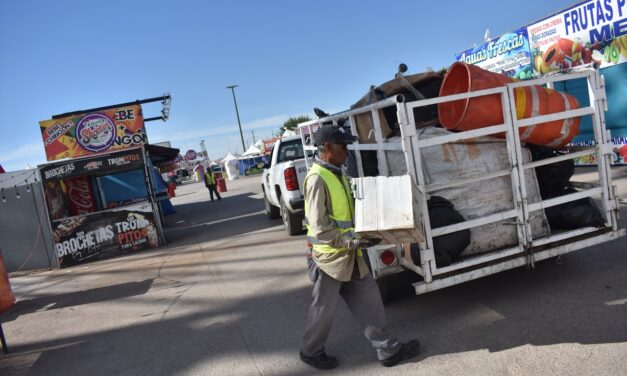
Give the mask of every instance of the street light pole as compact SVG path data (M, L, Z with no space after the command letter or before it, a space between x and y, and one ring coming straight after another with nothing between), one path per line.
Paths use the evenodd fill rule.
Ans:
M234 90L235 87L238 87L238 85L231 85L226 87L228 88L226 89L231 89L233 97L236 112L238 123L239 129L242 145L242 152L243 154L246 150L241 125L238 109L235 95Z

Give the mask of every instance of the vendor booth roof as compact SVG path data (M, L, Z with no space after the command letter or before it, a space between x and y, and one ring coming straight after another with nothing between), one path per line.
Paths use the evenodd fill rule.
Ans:
M253 156L261 154L261 152L255 145L251 145L245 153L243 153L242 157L246 157Z
M232 160L236 160L240 157L239 156L229 153L223 160L222 158L222 162L224 162Z
M152 144L146 144L145 148L149 155L152 162L155 163L165 162L174 160L180 152L180 150L176 148L171 148L163 146Z

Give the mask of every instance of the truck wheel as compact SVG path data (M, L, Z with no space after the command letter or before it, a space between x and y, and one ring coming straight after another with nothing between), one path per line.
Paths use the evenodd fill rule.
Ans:
M294 235L299 235L303 230L303 224L302 226L303 219L301 214L291 213L287 208L282 197L280 199L281 210L281 214L283 221L285 227L288 234L293 236Z
M264 197L265 213L269 219L275 219L279 218L280 214L280 210L269 202L266 196L265 189L264 192Z

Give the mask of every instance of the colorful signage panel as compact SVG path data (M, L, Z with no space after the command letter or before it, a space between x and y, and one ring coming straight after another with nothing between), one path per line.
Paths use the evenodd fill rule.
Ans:
M140 168L144 165L142 149L136 148L89 158L83 158L66 162L59 162L46 165L40 167L41 180L44 184L50 181L73 178L86 175L103 175Z
M533 77L533 73L531 53L526 27L503 35L479 46L461 52L456 55L456 60L465 62L469 64L476 65L486 70L497 73L503 74L509 77L517 79L527 79Z
M192 161L196 159L197 157L197 153L193 150L189 149L185 154L185 159L188 161Z
M40 126L47 159L49 161L67 158L72 158L123 149L147 143L147 136L145 131L143 115L140 104L131 106L123 107L92 113L74 115L56 119L41 121Z
M159 241L157 226L151 204L147 201L142 203L65 219L53 222L52 227L56 253L60 267L70 266L87 261L114 256L129 252L158 247Z
M273 138L265 140L263 140L263 149L264 147L263 153L266 154L270 154L276 142L279 138L280 137L273 137Z
M534 73L539 74L545 74L562 69L566 69L593 62L598 67L606 67L627 62L627 0L590 0L581 3L527 27L528 34L533 56Z

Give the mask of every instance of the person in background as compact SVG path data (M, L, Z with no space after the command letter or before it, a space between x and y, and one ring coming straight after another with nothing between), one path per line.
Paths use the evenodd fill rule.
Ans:
M212 170L211 171L211 167L207 167L205 175L204 174L205 180L205 184L209 191L211 200L213 203L214 199L214 192L218 200L221 200L221 197L217 189L216 180L215 176Z
M348 153L347 145L357 139L342 128L335 125L327 125L319 129L314 136L314 142L319 151L304 181L305 199L305 215L308 229L307 238L312 258L308 258L310 279L315 283L299 357L305 363L317 369L334 369L339 363L337 359L326 354L324 347L330 331L340 296L346 302L352 314L362 326L365 335L375 349L383 366L390 367L418 355L420 344L416 339L403 344L386 331L386 317L379 290L368 269L362 249L376 245L380 239L362 238L354 233L354 201L346 178L342 173L341 167L346 161Z

